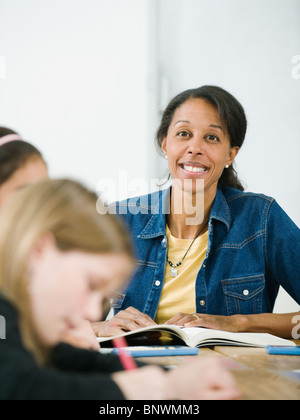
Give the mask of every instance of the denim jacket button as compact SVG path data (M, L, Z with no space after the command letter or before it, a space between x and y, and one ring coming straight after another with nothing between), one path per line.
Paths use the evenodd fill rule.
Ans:
M201 307L205 306L206 303L205 300L201 300L200 302L200 306L203 306Z
M166 247L167 245L167 239L164 237L161 243L163 247Z
M243 291L243 295L245 296L249 296L250 293L249 290L248 291L247 289Z
M161 283L158 279L155 283L155 286L158 286L156 287L160 286Z

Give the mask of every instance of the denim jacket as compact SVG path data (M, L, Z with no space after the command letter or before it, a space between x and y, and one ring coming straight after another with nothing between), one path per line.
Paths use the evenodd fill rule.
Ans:
M300 304L300 230L280 207L274 199L260 194L246 193L228 187L224 192L218 188L212 207L209 222L209 233L206 257L196 279L196 313L221 315L254 314L272 312L278 290L280 285ZM157 311L163 286L167 253L166 220L170 204L170 188L152 194L131 199L116 203L115 211L123 218L131 233L135 248L137 261L137 269L127 288L113 302L115 313L131 305L154 319Z

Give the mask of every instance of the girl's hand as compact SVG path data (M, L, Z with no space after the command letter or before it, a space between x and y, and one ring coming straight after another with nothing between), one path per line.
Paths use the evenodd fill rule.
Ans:
M178 399L189 400L231 400L241 398L241 393L237 387L236 382L233 376L226 368L222 360L213 357L211 358L194 358L182 366L168 373L171 389L174 397Z
M60 340L76 347L83 348L90 350L99 351L99 343L92 328L90 321L82 321L79 326L66 332Z
M165 372L157 366L149 366L130 371L124 371L113 374L112 377L123 393L126 399L133 400L231 400L239 398L241 394L236 385L234 378L224 367L221 360L214 358L192 359L190 358L187 363L172 371Z

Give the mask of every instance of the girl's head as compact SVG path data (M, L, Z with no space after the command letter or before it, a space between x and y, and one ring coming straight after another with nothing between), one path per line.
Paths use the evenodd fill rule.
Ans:
M4 203L11 195L17 189L26 184L31 183L47 178L48 174L47 166L41 154L34 146L27 142L17 139L16 134L9 134L0 138L0 209Z
M221 124L224 136L228 138L229 150L234 152L230 160L229 158L220 174L218 181L219 186L224 187L228 186L243 190L243 188L232 165L235 156L242 145L246 134L247 126L247 122L244 110L240 103L229 93L223 89L215 86L205 86L198 88L185 91L176 96L169 104L165 110L162 117L160 126L157 132L157 147L166 154L166 141L168 137L170 127L174 122L174 118L179 109L183 110L184 105L202 103L216 112L217 116L212 117L220 119L220 124L212 124L215 126ZM198 125L192 134L186 133L185 140L189 136L187 135L196 137L200 131ZM197 123L202 122L201 120L188 121L194 129ZM186 121L185 115L181 115L180 119ZM218 132L211 134L210 140L212 136ZM198 118L201 119L200 113Z
M124 285L125 280L129 278L134 266L132 245L126 230L114 216L109 214L100 215L96 210L97 196L76 182L65 180L47 180L25 187L13 196L1 212L0 221L0 290L15 306L19 312L23 338L26 346L42 359L40 352L41 347L49 348L59 342L61 337L68 329L76 327L83 319L96 320L100 319L103 299Z
M22 140L21 136L16 132L6 127L0 126L0 146L3 144L13 141L18 140Z

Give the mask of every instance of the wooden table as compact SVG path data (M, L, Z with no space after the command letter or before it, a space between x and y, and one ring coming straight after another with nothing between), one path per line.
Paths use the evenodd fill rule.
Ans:
M201 348L198 355L188 357L203 357L207 356L221 358L226 358L234 361L236 366L231 371L237 381L239 389L243 392L242 400L300 400L300 381L293 379L286 374L297 370L300 371L300 356L285 356L271 355L267 354L266 350L261 348L237 347L228 347L219 346L212 348ZM187 362L187 356L175 356L173 357L161 357L139 358L139 360L146 362L159 364L167 366L174 365L179 365ZM295 343L300 346L300 339Z

